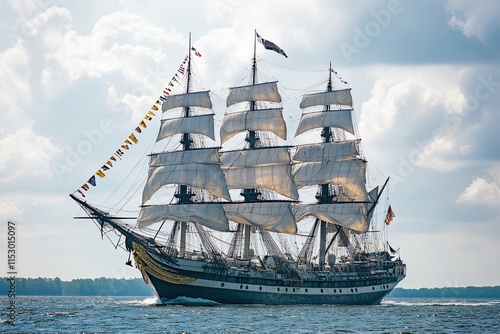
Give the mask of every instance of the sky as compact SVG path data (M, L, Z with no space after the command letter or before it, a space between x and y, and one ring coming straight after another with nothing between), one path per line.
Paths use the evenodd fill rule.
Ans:
M407 288L500 285L500 268L497 257L500 250L500 145L500 43L500 2L495 0L473 1L392 0L388 1L250 1L236 0L196 1L129 1L9 0L0 2L0 226L0 275L7 275L7 220L17 223L17 271L19 277L59 277L64 280L101 277L141 277L138 270L124 265L128 254L102 239L98 230L90 221L73 219L84 214L68 196L91 177L134 130L176 72L188 49L188 36L202 56L195 59L196 78L203 88L211 90L215 106L222 106L229 87L247 83L251 64L254 30L280 46L289 57L259 48L257 52L262 79L278 80L290 133L298 124L300 97L311 90L323 89L329 63L352 89L355 115L369 169L368 183L374 186L390 176L390 183L381 205L391 204L396 216L388 229L389 241L407 264L407 276L400 286ZM108 196L125 183L137 183L142 177L132 172L151 150L151 143L158 130L159 118L154 118L138 137L139 141L87 195L87 201L115 209L120 200ZM225 108L213 107L219 124ZM137 208L139 201L135 196L125 206ZM377 217L383 216L382 206Z

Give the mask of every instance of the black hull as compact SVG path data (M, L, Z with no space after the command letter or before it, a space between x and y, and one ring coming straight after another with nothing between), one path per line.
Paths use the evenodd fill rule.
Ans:
M242 276L238 271L224 274L218 273L211 273L203 262L192 260L178 260L182 263L172 264L161 261L161 255L147 252L141 245L134 244L134 259L145 280L153 289L157 297L161 299L173 300L182 297L199 298L225 304L260 304L271 305L326 304L371 305L379 304L384 297L393 289L404 276L399 276L379 278L371 277L360 279L332 281L308 280L290 280L275 278L254 277ZM186 269L195 267L199 266L200 270Z
M259 292L243 290L232 290L226 289L172 284L153 277L149 277L150 282L158 298L162 299L173 300L180 297L199 298L213 301L224 304L252 304L275 305L320 304L335 304L358 305L374 305L379 304L384 297L391 291L389 290L355 294L322 295L312 294L308 295L289 293L288 294L280 293Z

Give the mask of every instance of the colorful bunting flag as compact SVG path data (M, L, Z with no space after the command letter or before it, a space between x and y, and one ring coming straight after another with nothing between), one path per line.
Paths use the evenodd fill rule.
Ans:
M81 188L83 188L86 192L89 188L89 187L86 183L84 184L83 184Z
M92 176L87 182L93 186L95 187L96 185L95 179L95 175L92 175Z
M144 115L144 119L149 121L152 120L152 117L146 115L145 117Z
M137 133L141 133L142 131L140 127L138 125L135 130Z
M80 196L85 197L84 193L79 190L76 190L82 195Z
M106 177L105 176L105 175L101 170L97 170L95 174L102 178Z
M151 111L150 111L149 110L148 115L155 116L157 115L153 112Z
M157 112L158 108L156 105L155 106L154 104L151 108L152 110L156 110Z
M138 142L138 141L135 135L133 134L135 133L131 133L129 136L129 137L136 145Z
M117 161L115 157L116 156L111 156L110 159L116 162Z
M108 160L108 161L105 163L111 167L113 167L113 166L112 162ZM114 160L112 156L111 159L113 159Z
M125 144L120 146L126 150L130 150L129 149L128 145Z
M142 120L139 124L141 127L146 128L147 126L145 122L143 121Z
M101 167L102 172L103 171L105 171L110 169L108 166L104 165Z

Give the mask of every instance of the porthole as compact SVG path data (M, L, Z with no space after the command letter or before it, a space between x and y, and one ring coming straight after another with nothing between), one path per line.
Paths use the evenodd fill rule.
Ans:
M295 292L295 288L294 289L293 287L292 292Z
M280 290L279 286L277 289L278 293Z
M246 287L247 291L248 289L248 284Z
M308 291L307 287L305 290L306 294Z
M355 288L355 292L358 292L358 290L359 289Z
M259 287L259 290L262 291L262 287Z
M335 294L337 292L335 288L334 291Z
M224 283L221 283L221 287L224 287Z
M240 289L243 289L243 285L240 285Z
M323 289L319 290L322 292L320 293L323 293Z
M339 292L342 293L342 289L339 289Z
M372 287L372 290L375 290L375 287Z
M354 291L351 287L351 290L350 288L352 294Z
M288 292L288 288L286 288L285 291Z

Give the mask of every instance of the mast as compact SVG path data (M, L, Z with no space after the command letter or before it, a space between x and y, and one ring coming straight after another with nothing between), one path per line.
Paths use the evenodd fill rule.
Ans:
M180 184L178 194L175 194L179 204L187 204L192 202L191 198L195 194L188 192L188 186ZM181 258L184 257L186 248L186 242L187 222L181 222L180 245L179 251L179 255ZM186 89L185 94L189 93L190 89L191 65L191 33L189 33L188 54L187 71L186 69L187 79ZM189 133L183 133L181 139L180 144L181 142L184 152L191 149L192 140ZM189 118L190 114L190 107L188 106L184 108L184 116Z
M243 252L242 256L245 260L248 256L250 247L251 230L251 226L245 223L244 228L244 239ZM244 202L251 202L258 201L258 196L262 194L254 188L250 189L243 189L241 194L244 198ZM255 85L257 80L256 48L256 30L254 30L254 42L252 64L252 85ZM255 149L256 143L259 139L256 135L256 131L249 130L247 135L245 139L249 144L249 149ZM251 111L255 110L256 105L256 101L250 101L250 106L249 110Z
M325 267L326 249L326 231L327 225L326 221L322 220L320 222L320 237L319 254L319 270L323 271ZM333 197L330 193L329 188L329 184L320 184L320 193L316 197L318 204L326 204L332 202ZM324 139L324 143L327 143L331 141L331 127L324 127L322 131L321 135ZM331 74L332 72L331 63L330 61L329 72L329 77L327 85L327 91L330 92L332 91L332 79ZM325 105L325 111L330 111L330 105Z

